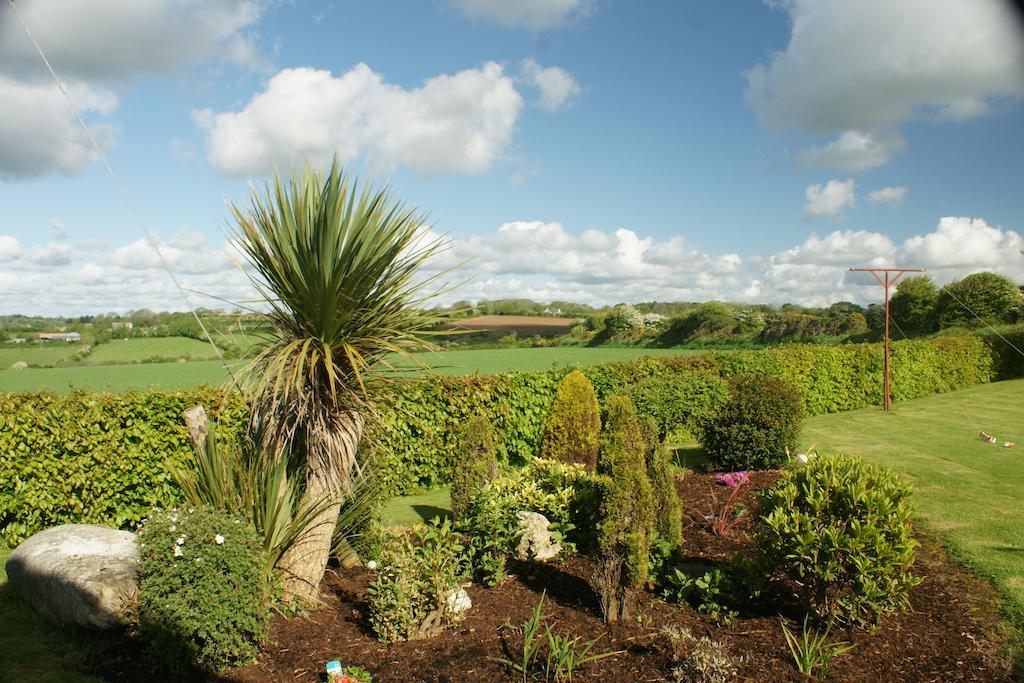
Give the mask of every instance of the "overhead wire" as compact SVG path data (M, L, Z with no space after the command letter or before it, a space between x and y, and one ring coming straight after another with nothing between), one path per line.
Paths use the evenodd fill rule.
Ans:
M207 340L211 345L235 388L239 387L237 380L220 349L215 342L207 326L199 315L178 279L175 275L159 245L157 238L148 226L140 211L131 198L109 161L105 152L96 139L91 129L84 120L74 99L58 75L18 9L15 0L7 0L16 18L55 82L57 87L68 103L74 116L84 131L119 193L144 233L151 247L155 252L162 267L168 274L187 307L194 317Z

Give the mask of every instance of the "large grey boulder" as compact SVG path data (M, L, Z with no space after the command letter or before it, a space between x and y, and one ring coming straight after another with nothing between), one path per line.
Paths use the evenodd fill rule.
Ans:
M137 592L138 553L134 533L99 526L75 524L54 527L36 534L19 545L11 554L6 563L9 584L39 613L50 621L59 625L101 629L109 629L120 625L123 607Z

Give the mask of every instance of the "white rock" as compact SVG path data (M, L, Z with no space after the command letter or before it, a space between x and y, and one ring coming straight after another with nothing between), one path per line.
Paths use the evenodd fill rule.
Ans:
M465 589L460 588L451 592L447 598L447 606L449 611L455 614L459 614L468 611L472 606L471 598Z
M527 560L534 559L542 562L556 557L562 550L560 542L552 539L549 520L543 515L536 512L520 511L516 513L519 523L520 540L517 551L517 557L521 560Z
M41 615L56 624L107 630L120 625L123 605L137 592L138 553L134 533L93 525L64 525L45 530L27 539L12 552L6 563L9 584Z

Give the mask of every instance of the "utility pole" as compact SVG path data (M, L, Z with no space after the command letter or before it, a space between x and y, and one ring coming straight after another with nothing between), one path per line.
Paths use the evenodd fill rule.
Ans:
M860 272L870 272L877 282L884 287L885 295L884 369L883 398L883 411L889 411L891 406L890 377L890 335L889 331L890 315L890 288L896 284L905 273L912 272L927 272L923 269L901 268L850 268L849 271Z

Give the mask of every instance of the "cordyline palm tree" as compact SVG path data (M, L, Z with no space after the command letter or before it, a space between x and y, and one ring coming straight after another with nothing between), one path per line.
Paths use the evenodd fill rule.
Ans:
M422 241L423 216L389 197L388 191L357 186L335 161L326 176L307 166L284 182L278 175L261 193L253 188L250 207L245 211L232 204L236 241L250 265L249 276L265 301L268 340L244 373L256 432L265 435L263 446L276 457L289 459L296 473L305 473L304 508L318 508L315 519L277 563L285 578L285 593L293 600L315 603L331 547L332 534L343 498L352 490L353 476L358 476L357 447L367 417L372 415L372 397L381 373L369 373L388 353L406 354L429 346L419 333L439 321L423 304L431 296L423 294L434 278L423 279L420 274L423 263L445 246L443 240Z

